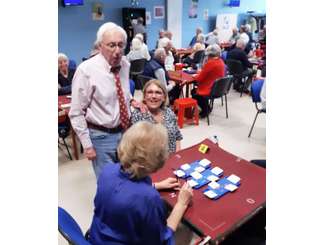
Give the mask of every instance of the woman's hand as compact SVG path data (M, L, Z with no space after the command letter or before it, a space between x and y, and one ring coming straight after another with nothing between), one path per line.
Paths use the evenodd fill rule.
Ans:
M174 189L179 190L180 185L179 181L175 178L171 177L168 178L163 180L164 181L154 183L155 187L157 190L168 189Z
M190 203L193 196L193 191L189 184L186 181L182 187L181 188L178 197L177 203L185 207L188 207Z

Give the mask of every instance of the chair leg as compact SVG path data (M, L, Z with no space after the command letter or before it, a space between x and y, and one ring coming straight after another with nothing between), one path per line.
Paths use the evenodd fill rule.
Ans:
M64 138L62 138L63 141L69 156L70 160L73 160L69 150L66 142Z
M241 98L245 87L245 78L244 81L242 88L241 89L240 96Z
M227 97L225 93L225 100L226 114L226 118L228 118L228 112L227 101Z
M223 95L221 98L221 103L223 107ZM226 95L225 94L225 96L226 96Z
M257 117L260 112L258 111L256 114L255 118L249 133L248 137L250 137L251 134L255 124Z

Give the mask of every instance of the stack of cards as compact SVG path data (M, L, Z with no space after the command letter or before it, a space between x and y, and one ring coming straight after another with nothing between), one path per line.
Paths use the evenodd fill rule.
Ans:
M189 175L193 178L189 178L188 182L192 188L197 189L208 183L212 181L214 182L218 180L221 175L223 174L223 170L222 169L218 167L214 167L213 169L207 169L204 171L200 173L194 172Z
M189 177L194 172L202 173L204 171L211 166L211 162L207 159L201 159L203 160L198 160L193 162L190 164L187 163L180 166L180 168L174 171L174 174L179 177L184 179Z
M221 179L217 182L213 181L208 184L208 188L202 192L210 199L217 199L229 192L232 192L236 190L240 184L240 178L237 176L233 174L229 176Z

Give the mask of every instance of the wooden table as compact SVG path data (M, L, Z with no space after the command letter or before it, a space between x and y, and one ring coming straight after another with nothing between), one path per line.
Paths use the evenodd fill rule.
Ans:
M70 96L66 95L62 96L58 96L58 108L66 113L67 116L69 112L69 110L71 108L62 108L62 105L71 103L71 99ZM76 136L75 131L74 131L72 126L71 125L71 130L72 146L74 158L77 160L79 160L78 147L77 148Z
M195 81L194 77L192 75L185 72L181 70L177 70L179 71L168 71L168 74L169 78L182 86L186 85L186 97L189 97L189 85Z
M218 166L224 170L223 176L227 176L234 174L241 178L241 183L238 189L232 193L228 193L219 199L215 200L211 200L204 195L202 191L206 189L206 185L194 191L193 201L191 206L187 209L184 215L184 221L202 237L210 237L212 241L217 244L222 241L230 234L265 208L266 202L266 170L251 163L224 150L208 139L205 140L196 145L180 151L170 156L163 168L151 175L153 182L160 181L168 177L174 176L173 171L183 164L206 158L212 162L212 167ZM161 191L160 194L169 206L173 207L177 200L178 191ZM201 143L208 145L209 149L205 155L197 150ZM181 185L185 181L181 179Z

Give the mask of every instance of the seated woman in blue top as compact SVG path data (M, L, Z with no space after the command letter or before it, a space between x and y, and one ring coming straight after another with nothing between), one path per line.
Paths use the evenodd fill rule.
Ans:
M94 203L95 207L93 219L90 231L90 243L96 245L151 245L174 244L173 234L190 202L194 192L186 182L179 191L177 202L169 216L167 218L165 207L158 190L165 188L179 188L179 184L175 178L168 178L160 182L153 184L149 175L157 171L162 167L168 156L168 138L167 131L164 126L143 121L135 124L124 133L118 148L118 155L120 160L120 164L107 164L104 168L98 180L97 191Z
M172 153L181 150L180 142L183 138L178 126L176 116L172 110L168 107L169 103L168 95L166 87L158 80L152 79L145 84L143 90L143 102L147 107L147 111L143 113L139 109L134 109L131 114L131 119L132 125L140 121L148 121L154 123L160 123L165 126L168 132L168 148L170 153Z
M59 88L58 91L58 95L64 95L71 94L71 89L72 81L75 71L74 69L69 69L69 61L68 57L64 54L63 53L59 53L58 56L58 84Z

